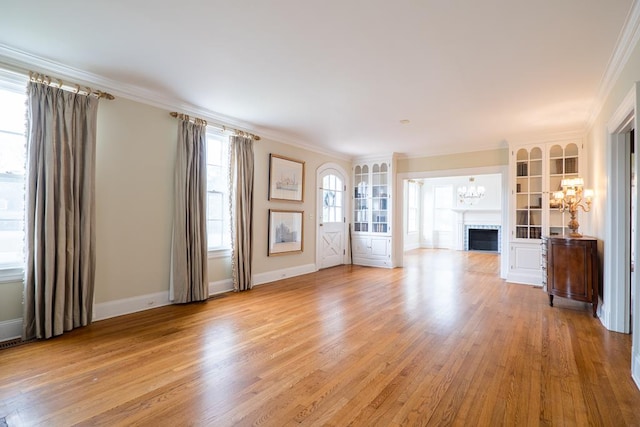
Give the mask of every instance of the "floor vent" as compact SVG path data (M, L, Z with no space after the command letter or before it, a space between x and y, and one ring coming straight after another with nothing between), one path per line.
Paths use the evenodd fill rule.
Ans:
M21 338L17 338L9 340L1 342L0 343L0 350L9 348L14 347L20 345L24 343ZM1 427L1 423L0 426Z

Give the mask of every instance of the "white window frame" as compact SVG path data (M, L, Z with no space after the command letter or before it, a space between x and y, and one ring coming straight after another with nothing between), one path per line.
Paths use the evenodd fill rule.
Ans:
M222 258L230 255L231 247L229 201L229 187L228 182L229 174L228 151L228 137L220 131L214 128L207 128L206 134L207 140L207 195L206 199L207 207L207 228L211 220L209 217L210 212L209 199L209 195L214 192L222 195L223 205L221 206L222 222L222 228L226 230L227 236L223 238L223 244L218 246L211 246L209 243L209 233L207 233L207 243L209 258ZM217 163L209 163L210 159L209 154L210 146L209 142L213 139L217 140L223 143L221 150L226 150ZM218 168L222 170L216 176L223 176L227 178L224 184L224 190L222 187L214 188L209 188L211 183L209 179L210 172L209 168Z
M28 80L28 76L6 70L0 69L0 89L17 93L25 94L25 101L26 99L26 87ZM0 283L7 283L21 281L24 277L24 263L19 264L0 266ZM24 116L26 121L26 102L25 104Z

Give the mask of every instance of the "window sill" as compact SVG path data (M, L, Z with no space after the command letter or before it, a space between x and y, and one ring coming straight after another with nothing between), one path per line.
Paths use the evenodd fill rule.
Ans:
M11 283L22 282L24 279L24 270L21 268L6 268L4 269L0 269L0 284L7 283Z
M209 249L208 252L208 259L227 258L231 257L231 248L223 248L221 249Z

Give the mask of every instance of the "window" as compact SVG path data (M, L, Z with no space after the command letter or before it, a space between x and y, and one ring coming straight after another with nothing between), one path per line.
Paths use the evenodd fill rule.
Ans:
M4 73L0 73L0 281L15 280L22 278L24 259L24 216L26 141L25 135L26 113L26 79L7 78Z
M452 231L453 215L453 211L451 210L453 206L453 190L452 186L436 186L434 189L434 231Z
M323 223L334 222L342 222L344 221L342 204L344 187L342 181L338 176L330 174L323 177L322 188L323 191L322 195L323 199L322 202L323 206L322 215L322 219Z
M229 169L228 156L228 138L215 130L208 130L206 135L207 141L207 234L208 248L210 251L215 250L230 249L230 243L229 195L228 190Z
M420 184L412 180L409 179L407 189L407 233L414 233L418 232L419 205L420 195L419 197Z

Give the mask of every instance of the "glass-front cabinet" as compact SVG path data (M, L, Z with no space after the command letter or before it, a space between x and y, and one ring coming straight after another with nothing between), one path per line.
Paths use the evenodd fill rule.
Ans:
M357 161L353 167L353 223L352 256L354 264L385 267L393 267L392 216L392 206L391 199L395 156L391 158L377 161Z
M584 177L580 170L582 142L574 141L564 141L534 145L511 145L510 150L510 177L511 187L510 210L510 264L508 281L532 284L542 284L541 253L540 248L542 236L563 236L568 235L569 214L560 211L552 193L561 189L561 181L566 178Z
M557 144L552 145L549 151L549 188L549 197L548 201L549 205L549 227L547 235L556 237L568 235L570 231L567 225L570 219L569 212L562 212L558 209L559 205L552 197L554 192L562 190L562 179L573 178L579 177L579 149L577 144L571 142L565 146Z
M529 239L540 239L542 232L542 182L543 178L542 173L542 151L539 147L535 147L529 150L522 148L518 150L516 156L517 160L516 165L516 202L515 235L518 238Z
M369 166L367 165L359 165L354 167L354 214L353 219L355 232L368 232L369 230L370 215L369 204L370 181Z

